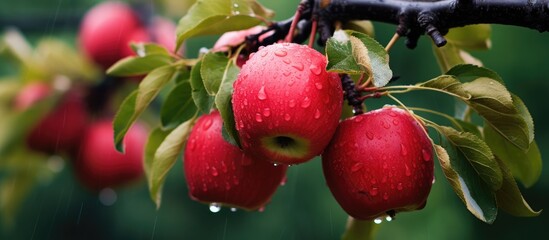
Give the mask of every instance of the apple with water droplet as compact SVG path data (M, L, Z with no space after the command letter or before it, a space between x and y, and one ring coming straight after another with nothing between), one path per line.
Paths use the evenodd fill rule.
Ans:
M106 69L119 60L124 57L123 53L127 48L129 51L128 39L136 31L142 27L139 17L130 6L124 3L116 1L106 1L95 6L86 13L81 24L78 37L80 45L84 53L92 60L99 65Z
M138 122L133 125L128 131L123 141L125 149L124 153L121 153L116 150L114 145L112 119L100 120L90 125L87 130L83 133L83 138L77 153L75 164L76 174L83 184L91 190L99 190L109 187L116 187L133 182L139 179L143 176L143 159L144 149L147 138L147 132L144 126Z
M388 215L392 217L399 212L422 209L425 205L434 179L434 166L432 144L423 126L407 111L394 107L386 107L349 118L341 122L332 140L322 155L323 169L327 184L335 198L345 211L354 218L365 220L370 220Z
M26 139L27 144L30 149L47 153L57 153L61 151L70 151L76 146L87 123L88 115L82 96L76 91L70 91L63 96L52 110L40 119L30 131ZM43 82L35 82L25 86L14 99L14 108L19 111L23 111L52 94L52 90L49 85Z
M341 82L338 74L326 72L327 61L325 56L310 47L292 43L284 43L270 45L259 50L246 62L234 84L232 103L236 126L242 145L243 150L256 158L283 164L296 164L305 162L320 154L329 142L337 127L341 113L343 97Z
M212 203L241 208L248 210L257 210L269 202L276 189L284 180L287 166L275 166L271 163L250 157L237 147L225 141L222 136L222 120L218 111L213 112L202 116L198 119L189 136L184 153L184 170L190 197L195 200L205 203Z

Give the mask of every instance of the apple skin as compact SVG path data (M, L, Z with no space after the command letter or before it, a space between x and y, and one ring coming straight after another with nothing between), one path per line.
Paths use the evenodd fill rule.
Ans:
M65 94L54 109L37 122L37 123L30 131L26 138L27 146L33 150L51 154L66 151L70 151L77 145L82 133L86 126L88 118L88 114L82 96L74 90ZM52 93L52 89L45 83L38 82L26 85L16 97L14 103L15 110L23 110L27 109L39 101L45 98Z
M124 57L123 53L130 48L128 45L129 36L133 34L136 29L142 28L138 15L133 11L131 7L124 3L115 1L106 1L95 6L86 13L81 24L78 38L80 46L84 53L92 60L99 65L106 69L119 60Z
M262 159L276 163L292 165L305 162L320 154L329 142L337 127L341 113L343 96L340 78L337 74L325 72L327 61L324 55L309 47L292 43L283 43L270 45L261 49L253 55L242 68L237 79L233 85L234 89L232 103L236 126L243 150L258 159Z
M256 210L266 205L280 184L284 181L287 167L282 165L275 166L271 163L250 157L237 147L225 141L222 136L222 120L218 111L201 116L197 121L190 134L184 153L184 170L190 197L194 200L205 203L216 203L232 207L242 208L248 210Z
M324 174L327 184L336 200L347 213L356 219L369 220L388 215L393 215L398 212L417 210L424 207L434 179L434 166L432 144L423 126L414 119L407 111L393 107L384 108L349 118L341 122L331 142L324 152L322 157Z
M137 122L128 131L124 139L125 153L123 154L117 151L114 146L112 119L107 120L100 120L91 124L85 132L76 156L75 167L76 175L83 185L94 191L109 187L111 188L130 183L139 179L143 176L143 156L145 144L148 136L147 132L144 126Z

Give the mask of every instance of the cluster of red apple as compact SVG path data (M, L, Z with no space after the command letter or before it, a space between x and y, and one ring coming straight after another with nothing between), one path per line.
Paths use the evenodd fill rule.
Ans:
M54 109L38 120L27 136L26 141L27 145L30 149L48 154L68 154L73 161L77 176L84 185L93 190L98 190L108 187L114 187L138 179L143 175L142 156L147 134L143 126L137 124L129 131L125 140L126 144L126 154L122 154L116 151L113 146L112 118L107 118L91 121L91 117L87 110L82 91L70 89L66 92L57 103ZM14 108L18 111L24 111L53 94L55 90L47 84L42 82L37 82L26 85L14 99Z
M416 210L424 207L434 179L432 144L423 126L410 112L394 107L386 107L340 121L344 95L339 74L326 71L327 60L325 56L310 47L293 43L278 43L261 48L250 55L233 85L232 108L241 148L227 142L222 135L222 118L216 110L199 118L188 139L184 155L184 169L191 198L201 202L213 204L215 211L220 206L238 207L250 210L261 209L270 199L279 185L285 182L285 173L288 166L306 162L321 154L326 182L337 201L347 213L356 218L370 220L385 216L393 217L396 212Z
M113 140L112 116L92 121L93 116L88 112L85 99L89 89L76 87L65 92L54 109L41 119L30 131L25 141L30 149L50 154L69 154L74 161L74 166L77 176L85 186L93 190L98 190L108 187L114 187L131 182L143 176L143 152L147 136L147 132L142 124L137 124L128 131L125 140L125 155L115 151ZM130 6L121 2L103 2L90 9L83 18L78 38L82 52L96 64L104 69L108 68L117 61L133 54L130 43L135 42L148 42L153 41L171 50L175 49L175 25L167 19L155 17L147 25ZM55 90L46 82L34 82L24 87L14 101L14 108L19 111L23 111L53 94Z

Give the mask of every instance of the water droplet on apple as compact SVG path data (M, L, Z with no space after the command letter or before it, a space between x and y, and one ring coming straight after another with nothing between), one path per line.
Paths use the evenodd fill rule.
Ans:
M374 223L377 224L381 224L383 220L380 218L376 218L375 220L374 218Z
M203 126L203 130L205 130L205 131L209 129L211 127L212 123L212 119L210 118L208 118L204 124Z
M432 156L426 149L422 149L422 152L423 160L427 162L432 160Z
M388 122L384 121L382 121L382 125L385 129L389 129L390 128L390 124Z
M236 212L237 210L238 209L233 207L231 208L230 209L231 212Z
M248 106L248 100L246 99L245 98L243 102L244 106Z
M241 130L242 129L244 128L244 124L243 120L240 120L238 124L238 126Z
M405 175L407 176L411 176L411 172L407 164L405 164Z
M286 58L284 58L283 61L284 63L289 64L291 63L290 59Z
M206 183L203 183L202 188L203 192L207 192L208 190Z
M316 81L315 86L318 90L321 90L323 87L322 83L318 82L317 83Z
M279 57L285 57L287 55L287 51L283 49L279 49L275 50L274 54Z
M260 113L256 113L255 117L255 121L259 123L262 122L263 122L263 121L262 117Z
M374 139L374 135L369 131L366 131L366 135L369 140L373 140Z
M216 213L220 211L221 209L221 205L218 203L214 203L216 202L212 203L209 205L209 209L212 213Z
M390 199L389 198L389 196L387 192L386 191L383 195L383 199L386 200Z
M284 120L286 121L290 121L291 119L291 117L287 112L284 116Z
M279 166L279 164L277 163L273 163L274 168L275 167Z
M196 141L194 138L190 140L190 146L189 146L191 150L194 150L196 146Z
M258 51L260 52L260 56L263 57L264 57L269 53L266 51ZM259 50L261 50L260 48Z
M362 169L363 167L363 163L362 163L358 162L360 163L355 163L351 168L351 170L352 172L356 172Z
M369 194L372 196L377 196L378 194L378 188L376 187L374 187L370 189Z
M395 126L397 126L399 123L400 122L396 119L395 119L392 121Z
M432 183L433 184L435 184L436 178L435 180L435 176L433 176Z
M318 66L314 64L311 64L309 68L312 73L316 75L320 75L321 74L321 70L323 70Z
M218 176L219 173L218 172L216 168L214 167L211 168L211 173L213 177Z
M397 185L397 189L399 190L403 190L403 185L400 181Z
M281 186L285 186L285 185L287 182L287 176L284 176L281 181L279 185Z
M271 111L270 108L264 108L263 111L263 116L268 117L271 115Z
M389 115L392 117L396 117L397 115L392 109L390 112L389 110Z
M257 95L257 96L259 100L263 100L267 99L267 95L265 91L265 87L263 86L262 86L259 91Z
M402 156L406 156L407 155L407 151L406 147L402 144L401 145L401 154Z
M310 98L306 97L305 97L301 104L302 109L303 108L307 108L311 105L311 101Z
M298 63L293 64L292 67L299 71L302 71L304 68L303 64L298 62Z
M357 122L361 122L363 120L362 116L358 116L354 117L353 121L359 123Z
M394 219L390 216L386 216L386 218L385 218L387 222L390 222Z
M314 116L315 119L319 119L321 115L321 113L319 109L316 109Z
M291 108L295 107L296 105L296 101L294 99L290 99L292 100L289 100L288 106Z

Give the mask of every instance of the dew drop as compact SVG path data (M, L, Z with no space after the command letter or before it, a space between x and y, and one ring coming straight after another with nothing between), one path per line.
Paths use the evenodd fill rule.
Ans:
M275 50L274 54L279 57L283 57L287 55L287 51L283 49L279 49Z
M194 150L196 146L196 141L193 137L193 139L191 139L190 144L190 146L189 146L191 150Z
M234 3L233 6L234 8L238 8L240 6L236 3Z
M233 207L231 208L230 209L231 212L236 212L237 210L238 209Z
M207 130L211 127L212 123L212 119L210 118L208 118L204 124L203 126L203 130Z
M302 63L296 63L292 65L292 67L299 71L301 71L305 68L304 67Z
M388 222L390 222L394 219L390 216L386 216L385 220Z
M265 87L263 86L262 86L259 91L257 95L257 96L259 100L263 100L267 99L267 95L265 91Z
M369 192L371 196L377 196L378 194L378 189L377 187L373 187Z
M296 106L296 101L294 99L290 99L292 100L289 100L289 107L292 108Z
M363 167L363 163L362 163L358 162L360 163L355 163L351 168L351 170L352 172L356 172L362 169Z
M411 172L407 164L405 164L405 175L407 176L411 176Z
M212 172L211 171L212 176L218 176L219 173L218 172L216 168L214 167L211 168Z
M389 115L393 117L396 117L397 115L392 109L390 112L389 110Z
M402 144L401 145L401 154L402 156L406 156L407 155L407 151L406 147Z
M369 140L373 140L374 136L373 135L370 131L366 131L366 135Z
M246 99L245 98L243 104L244 102L244 106L248 106L248 100Z
M396 119L395 119L392 121L395 126L399 124L399 121Z
M320 75L322 69L319 66L312 64L309 68L312 73L316 75Z
M319 109L316 109L314 116L315 119L319 119L321 115L321 113Z
M432 160L432 156L427 150L423 149L422 148L422 152L423 160L427 162Z
M356 117L354 117L353 121L358 123L359 122L360 122L364 119L360 116Z
M287 112L284 116L284 120L286 121L290 121L291 119L291 117Z
M311 105L311 101L310 98L306 97L305 97L301 104L302 109L303 108L307 108Z
M271 111L270 108L264 108L263 111L263 116L268 117L271 115Z
M286 58L282 60L284 61L283 62L287 64L290 64L291 63L290 59Z
M209 205L209 209L212 213L216 213L220 211L221 209L221 205L218 203L212 203Z
M403 190L403 185L400 181L397 185L397 189L399 190Z
M382 125L385 129L389 129L390 128L390 124L385 121L384 122L383 120Z
M435 184L436 180L434 176L433 175L432 184Z
M259 122L263 122L263 121L262 117L260 113L256 113L255 118L256 122L261 123Z
M202 187L203 192L207 192L208 190L206 183L204 183L203 182Z
M389 196L387 192L386 191L383 195L383 199L386 200L390 199L389 198Z
M318 82L316 82L315 85L315 87L319 90L323 89L323 87L322 83Z
M380 218L376 218L375 220L374 218L374 223L377 224L381 224L383 220Z
M260 52L260 56L263 57L264 57L269 53L266 51L258 51ZM259 50L261 50L260 48Z
M243 120L240 120L238 126L239 124L239 128L242 129L244 128L244 124Z

